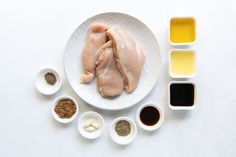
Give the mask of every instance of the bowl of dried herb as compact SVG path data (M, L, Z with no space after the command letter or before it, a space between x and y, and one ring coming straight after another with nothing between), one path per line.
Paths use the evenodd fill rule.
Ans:
M110 129L110 136L113 141L118 144L122 145L126 145L132 142L135 138L137 134L137 128L133 120L127 117L120 117L116 119L112 122Z

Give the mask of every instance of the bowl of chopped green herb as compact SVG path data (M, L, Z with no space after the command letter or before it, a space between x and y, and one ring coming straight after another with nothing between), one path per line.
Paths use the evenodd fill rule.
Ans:
M120 117L116 119L112 122L110 129L110 136L113 141L118 144L122 145L126 145L132 142L135 138L137 134L137 128L133 120L127 117Z

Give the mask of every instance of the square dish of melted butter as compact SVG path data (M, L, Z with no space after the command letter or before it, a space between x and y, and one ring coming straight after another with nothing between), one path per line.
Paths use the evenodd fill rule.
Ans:
M196 39L196 25L195 18L191 17L173 17L175 18L171 18L170 22L169 39L170 43L173 45L190 45L195 43Z

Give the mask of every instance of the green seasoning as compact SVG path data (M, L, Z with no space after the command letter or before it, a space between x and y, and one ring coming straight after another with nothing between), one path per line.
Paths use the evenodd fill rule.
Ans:
M56 76L52 73L49 72L45 74L44 77L47 83L48 84L53 86L54 84L55 86L56 80L57 82Z
M121 136L126 136L130 134L131 130L131 126L129 122L125 120L121 120L117 122L115 126L115 130L118 135Z

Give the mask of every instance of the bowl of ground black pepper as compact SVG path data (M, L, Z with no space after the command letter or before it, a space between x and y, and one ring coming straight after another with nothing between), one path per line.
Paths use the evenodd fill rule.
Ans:
M110 129L110 136L113 141L118 144L122 145L126 145L132 142L135 138L137 134L137 128L133 120L127 117L120 117L116 119L112 122Z
M55 93L61 88L62 82L59 72L52 68L42 68L44 69L40 70L36 77L35 82L35 86L37 90L41 93L45 95L51 95Z
M54 105L52 108L52 114L55 120L61 123L69 123L73 121L77 116L79 112L79 107L77 103L72 97L68 96L60 96L55 100Z

